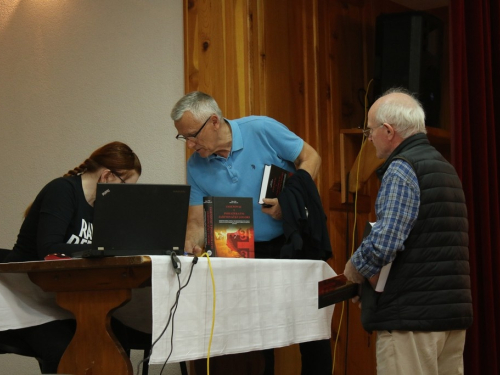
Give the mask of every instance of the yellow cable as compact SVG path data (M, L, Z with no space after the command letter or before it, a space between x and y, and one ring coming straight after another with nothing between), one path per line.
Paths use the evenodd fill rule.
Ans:
M354 218L353 229L352 242L351 257L354 252L354 240L355 232L357 221L357 203L358 193L359 173L361 161L362 152L367 139L364 133L358 160L356 176L356 187L354 203ZM343 300L339 325L335 341L334 350L333 360L332 375L333 375L335 370L336 356L336 350L341 329L343 319L345 303ZM367 126L367 119L368 97L369 88L373 80L373 79L368 82L367 88L365 92L364 109L364 121L363 130L365 130Z
M334 348L333 363L332 371L332 375L333 375L335 370L336 356L336 350L338 342L338 338L340 334L341 325L342 323L344 311L345 301L343 301L342 304L341 315L339 325L339 329L336 336Z
M211 346L213 335L215 320L216 295L215 283L214 279L213 270L211 266L210 256L206 253L204 253L200 256L205 257L203 256L207 257L209 267L211 276L213 291L213 306L212 323L211 330L208 347L207 356L207 375L210 375L209 364Z

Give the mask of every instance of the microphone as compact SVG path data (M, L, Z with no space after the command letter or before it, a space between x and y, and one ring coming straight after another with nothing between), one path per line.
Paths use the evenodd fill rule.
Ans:
M176 274L180 274L181 272L181 263L177 256L175 252L172 252L171 255L172 265Z

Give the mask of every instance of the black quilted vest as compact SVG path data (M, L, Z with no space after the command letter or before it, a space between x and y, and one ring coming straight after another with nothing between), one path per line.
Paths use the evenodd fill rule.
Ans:
M417 174L420 190L420 205L418 217L414 227L405 243L405 250L399 252L391 268L384 292L377 294L367 282L363 285L362 298L362 325L367 331L388 330L419 331L443 331L465 329L472 325L472 301L470 288L468 242L468 225L466 204L461 182L455 170L429 142L425 134L417 134L403 141L377 172L380 179L394 159L403 159L409 163Z

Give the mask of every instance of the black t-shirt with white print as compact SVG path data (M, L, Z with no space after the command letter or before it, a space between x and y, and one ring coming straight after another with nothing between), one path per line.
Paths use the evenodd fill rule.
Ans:
M86 201L83 190L81 176L59 177L46 185L40 192L33 203L31 208L21 227L17 240L13 250L7 258L7 262L41 260L48 254L59 253L70 255L74 252L84 250L91 247L93 228L92 224L94 208Z

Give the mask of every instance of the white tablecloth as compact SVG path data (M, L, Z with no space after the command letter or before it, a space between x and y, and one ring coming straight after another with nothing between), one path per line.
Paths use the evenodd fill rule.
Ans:
M0 331L27 327L46 323L55 320L73 318L72 314L57 305L55 299L55 294L45 292L38 286L32 283L27 274L8 274L0 273Z
M216 292L215 324L210 356L243 352L290 345L296 343L329 338L331 333L331 321L334 305L318 310L317 301L318 282L336 275L327 263L319 261L221 258L212 258ZM174 326L173 349L169 362L176 362L207 357L212 319L212 308L213 298L211 277L207 258L200 258L194 268L190 282L181 292L175 318L154 348L151 363L164 363L170 352L171 327ZM57 305L54 293L47 293L31 282L26 274L0 274L0 330L15 329L41 324L54 320L72 318L72 314ZM127 325L146 332L151 331L151 315L153 319L153 340L159 337L166 324L178 290L178 281L171 264L171 257L152 256L152 288L133 289L131 302L113 313ZM186 284L193 257L180 257L182 265L180 277L181 285Z
M210 356L243 352L285 346L302 342L330 338L333 305L318 310L318 282L336 275L327 263L321 261L219 258L212 258L211 262L214 274L216 295L215 324ZM154 347L151 363L160 364L166 360L172 348L170 342L173 325L173 350L168 362L174 362L204 358L207 354L212 322L213 304L212 282L207 258L200 258L194 268L190 282L181 292L174 320ZM169 257L152 257L153 329L153 341L157 339L166 326L178 289L178 282ZM180 277L181 286L186 283L193 258L181 256L182 270Z

